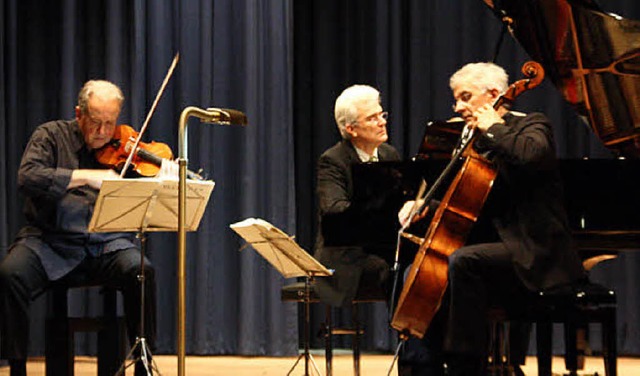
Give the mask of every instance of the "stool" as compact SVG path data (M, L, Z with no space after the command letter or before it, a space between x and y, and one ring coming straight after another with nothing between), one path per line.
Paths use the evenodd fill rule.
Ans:
M595 283L589 282L584 282L569 286L564 286L540 292L536 295L521 314L512 315L499 308L491 309L489 320L494 324L494 331L490 358L493 362L489 371L502 372L505 368L504 363L508 361L508 353L503 353L509 347L502 342L507 336L502 330L505 326L495 326L510 320L528 321L536 324L536 352L539 376L551 376L552 361L552 335L554 323L562 323L564 327L565 349L565 366L570 375L577 375L577 371L583 368L578 340L578 334L580 330L586 330L589 323L599 323L602 328L602 354L604 359L605 371L605 376L616 376L617 369L616 296L614 291ZM502 362L502 366L494 362ZM503 351L501 355L496 351Z
M71 287L63 286L55 286L51 289L53 296L53 308L51 316L46 320L45 331L45 359L47 376L74 376L74 358L75 347L74 336L75 332L97 332L98 340L97 350L98 366L98 376L111 376L115 374L125 360L127 347L125 319L117 315L117 290L105 287L100 290L103 297L103 315L99 317L68 317L68 292ZM90 287L88 286L73 286L77 287Z
M325 306L325 319L321 333L324 339L325 344L326 376L332 376L333 342L333 335L349 335L353 336L352 347L354 367L354 375L360 376L360 343L364 330L361 325L358 312L358 305L363 303L384 302L387 298L381 290L380 292L372 292L366 295L358 295L353 299L351 308L352 328L334 328L332 323L333 307L327 304ZM304 303L305 288L305 282L298 282L283 287L281 291L281 301L292 301L300 303ZM312 282L309 299L310 303L319 303L320 300L315 291Z

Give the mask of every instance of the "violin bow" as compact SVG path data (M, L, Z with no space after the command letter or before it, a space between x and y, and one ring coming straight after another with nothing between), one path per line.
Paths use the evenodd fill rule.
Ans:
M179 58L179 53L176 54L170 66L162 84L149 111L141 129L139 133L124 165L122 169L120 174L120 178L123 178L132 161L134 154L138 147L143 134L146 129L151 118L164 91L169 80L172 75L174 70L177 65Z

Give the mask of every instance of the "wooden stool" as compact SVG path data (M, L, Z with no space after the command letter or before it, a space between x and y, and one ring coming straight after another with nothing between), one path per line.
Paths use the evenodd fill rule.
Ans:
M70 288L90 286L54 286L51 291L53 295L53 309L52 314L46 321L45 348L46 376L74 376L75 343L74 338L75 332L97 332L98 340L97 350L98 366L98 376L113 376L125 360L127 345L125 319L117 315L117 290L103 287L101 291L103 298L103 315L99 317L68 317L68 292Z
M491 375L501 375L510 368L508 361L508 351L509 345L504 342L508 336L504 331L504 323L513 320L533 322L536 326L536 352L539 376L552 376L552 331L554 323L561 323L564 327L565 349L565 366L570 375L577 375L578 370L583 369L583 356L578 339L580 330L587 330L590 323L599 323L602 328L602 354L604 361L606 376L617 376L616 296L614 291L598 284L589 282L584 282L574 285L560 287L538 293L522 314L512 315L497 307L491 310L489 319L494 329L491 342L489 371Z
M325 344L326 376L332 376L333 345L333 335L348 335L352 336L352 347L354 367L354 375L360 376L360 346L361 338L364 332L359 319L358 306L363 303L384 302L387 298L383 292L380 292L373 292L365 296L358 296L352 301L351 312L352 327L348 328L337 328L333 327L333 307L329 305L325 305L325 319L321 331ZM300 303L304 303L305 288L305 282L300 282L284 286L281 291L281 301L294 301ZM320 301L312 286L310 293L310 303L319 303Z

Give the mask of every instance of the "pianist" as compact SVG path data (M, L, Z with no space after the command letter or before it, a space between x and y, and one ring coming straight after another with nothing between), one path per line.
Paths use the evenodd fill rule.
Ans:
M375 88L365 85L354 85L344 90L336 100L334 109L335 119L342 139L320 156L317 166L317 190L319 221L315 251L315 257L327 267L335 270L333 277L317 279L316 291L323 301L335 306L341 306L349 302L356 296L385 292L389 278L389 266L385 260L375 252L371 252L356 239L359 228L367 227L366 223L371 214L367 208L356 207L353 203L353 193L352 164L379 161L399 161L399 155L395 148L387 144L387 113L382 109L380 94Z

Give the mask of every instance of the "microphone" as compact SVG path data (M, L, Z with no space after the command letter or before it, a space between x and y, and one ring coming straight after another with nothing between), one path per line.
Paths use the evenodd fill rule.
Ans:
M205 110L196 111L192 114L198 117L204 121L204 122L215 123L226 125L246 125L248 122L246 115L242 112L237 110L232 109L214 108L208 108Z

